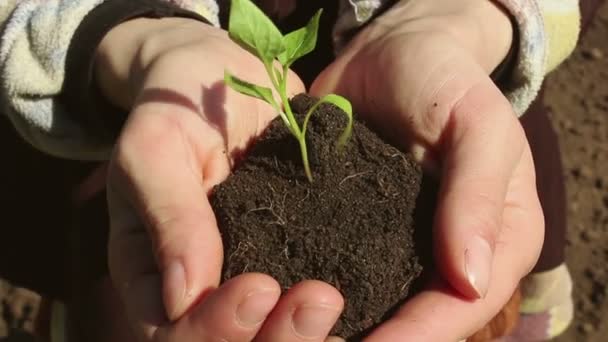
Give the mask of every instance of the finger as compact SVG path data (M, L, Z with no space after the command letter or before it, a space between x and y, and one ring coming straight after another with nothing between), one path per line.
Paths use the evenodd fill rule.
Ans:
M343 300L339 292L328 284L318 281L304 281L291 288L280 301L265 322L256 339L257 341L272 342L298 342L303 341L310 342L324 342L343 309Z
M174 326L160 328L155 337L158 342L181 341L252 341L268 315L272 310L279 299L281 292L280 285L270 277L262 274L249 273L238 276L228 281L208 296L189 313L185 316Z
M510 298L520 279L532 269L538 257L544 234L544 220L535 187L533 164L530 150L525 148L521 161L514 172L513 180L507 193L503 224L496 248L492 268L501 271L493 273L489 289L485 298L472 300L459 295L446 280L435 281L433 286L411 299L386 323L377 329L369 338L369 342L398 340L427 341L459 341L470 336L481 328L500 311Z
M521 160L525 141L523 130L516 119L508 102L486 76L478 83L469 88L452 108L451 115L445 130L441 153L443 159L440 195L437 209L434 235L436 260L443 274L453 286L466 296L473 298L480 298L484 297L490 284L495 243L501 226L507 188L517 163Z
M123 199L122 204L110 201L112 240L126 239L138 225L136 217L141 219L149 234L158 270L162 275L163 297L167 315L171 321L181 316L206 289L215 287L218 283L222 260L222 247L213 212L207 199L207 192L203 183L203 176L190 141L184 127L183 116L177 118L170 113L140 112L136 109L120 140L111 170L109 189L117 195L110 198L114 200ZM150 268L131 269L131 279L150 273Z

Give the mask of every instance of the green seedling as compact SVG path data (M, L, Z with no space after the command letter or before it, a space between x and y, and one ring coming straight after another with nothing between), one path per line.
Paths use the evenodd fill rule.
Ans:
M258 58L263 64L268 74L272 85L279 96L282 107L276 101L270 88L256 85L241 79L225 71L225 83L237 92L260 99L270 104L279 114L286 126L299 143L303 163L306 175L309 181L313 180L309 164L305 136L308 123L311 115L321 103L330 103L342 109L348 117L348 124L338 140L337 144L339 148L343 147L351 136L353 120L351 103L340 95L330 94L323 97L308 110L300 127L291 109L286 91L288 71L291 65L297 60L315 49L321 10L317 12L305 27L283 35L269 18L254 4L249 0L232 0L229 21L229 36L237 44Z

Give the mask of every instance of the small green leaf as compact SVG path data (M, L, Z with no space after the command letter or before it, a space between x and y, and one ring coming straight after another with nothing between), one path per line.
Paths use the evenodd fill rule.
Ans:
M232 0L231 5L229 21L229 35L232 40L267 64L270 63L285 50L282 34L270 19L254 4L249 0Z
M313 51L316 45L318 32L319 22L322 11L321 8L308 23L307 26L291 32L284 37L283 38L283 42L286 50L278 56L278 59L282 65L288 67L296 61L296 60Z
M303 125L303 130L302 135L305 136L308 123L309 120L314 111L318 108L318 106L324 103L329 103L334 105L341 109L346 115L348 119L348 123L343 132L340 136L338 140L337 144L339 148L343 147L351 136L352 132L353 121L352 106L350 102L345 98L341 96L334 94L328 94L319 100L316 104L311 107L306 115Z
M271 89L253 84L238 78L232 75L227 71L225 71L224 78L225 83L234 90L242 94L257 98L262 100L270 104L279 112L279 108L274 98Z

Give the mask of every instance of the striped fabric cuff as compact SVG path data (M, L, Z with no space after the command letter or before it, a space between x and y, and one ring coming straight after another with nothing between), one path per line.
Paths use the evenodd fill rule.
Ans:
M537 1L517 0L495 0L509 12L517 25L518 35L515 64L513 69L502 82L503 91L511 103L516 114L520 116L524 113L537 96L544 80L547 55L547 47L544 26L543 15Z

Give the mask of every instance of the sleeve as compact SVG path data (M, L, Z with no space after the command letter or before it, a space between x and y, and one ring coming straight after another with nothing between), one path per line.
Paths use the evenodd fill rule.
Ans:
M153 17L181 16L195 18L218 26L218 4L213 0L3 0L0 11L0 113L5 114L22 137L39 150L58 157L85 160L103 160L109 157L116 132L111 130L111 125L88 113L77 112L87 107L78 106L86 96L94 96L95 92L88 89L92 86L92 68L95 49L105 34L113 27L131 18L144 16ZM110 105L99 102L101 107Z
M517 25L518 44L515 48L515 52L513 66L501 84L502 88L517 114L522 115L527 109L537 96L546 75L555 68L571 54L577 42L580 31L580 12L578 0L539 0L535 1L521 0L497 0L511 15Z
M512 105L518 116L522 115L537 96L545 76L569 56L576 45L580 30L580 17L579 0L493 0L503 6L510 14L517 28L515 43L509 60L501 66L506 68L507 74L501 77L500 86ZM335 48L339 50L355 29L363 25L396 1L384 0L341 0L338 19L334 28L334 38Z

